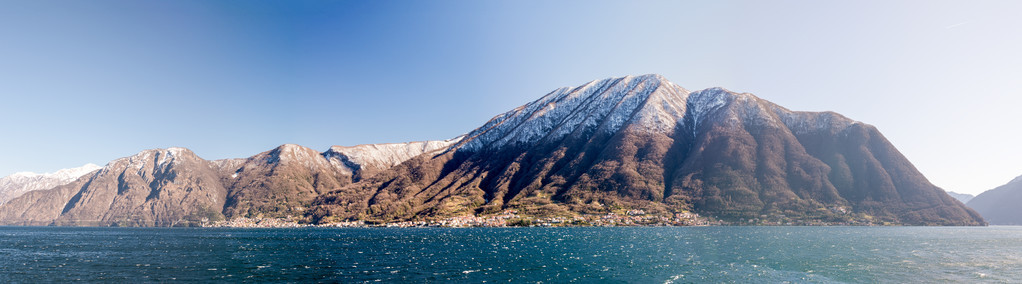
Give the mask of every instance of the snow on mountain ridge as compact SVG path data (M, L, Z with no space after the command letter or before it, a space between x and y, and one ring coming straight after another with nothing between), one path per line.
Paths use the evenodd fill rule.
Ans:
M822 130L835 131L846 128L858 122L833 112L809 112L791 111L774 105L774 110L781 118L783 123L793 132L799 134Z
M599 129L607 133L611 133L615 132L622 127L651 96L661 85L661 80L652 79L641 77L636 77L635 79L627 81L626 85L619 84L615 85L615 89L608 90L610 96L617 94L622 94L619 100L604 100L614 104L609 111L605 118L598 120L603 122ZM590 116L591 119L596 119L596 116Z
M574 88L560 88L537 100L495 117L482 127L470 133L465 143L458 148L477 152L485 148L496 148L512 145L530 145L543 141L554 141L577 131L613 133L625 127L635 130L669 133L684 126L686 116L691 116L689 128L695 136L704 119L733 102L741 102L745 109L733 110L727 118L735 123L747 122L777 124L779 119L765 103L751 94L737 93L719 87L690 92L659 75L650 74L639 76L630 76L593 81ZM761 119L744 119L752 116Z
M91 163L75 168L64 169L51 173L44 173L20 172L6 177L0 178L0 205L27 192L37 190L47 189L69 183L87 174L96 171L102 167Z
M458 148L476 151L486 148L497 148L510 145L529 145L545 140L555 140L578 131L588 132L597 131L613 133L632 121L644 126L647 130L660 131L672 131L678 123L679 114L683 113L686 107L682 103L690 92L655 74L639 76L630 76L592 81L574 88L560 88L537 100L495 117L481 127L469 134L466 142Z
M119 158L111 161L101 169L105 172L113 168L119 168L118 165L124 163L128 167L134 168L139 176L145 176L150 163L152 163L152 168L161 171L165 171L185 157L194 156L199 159L193 152L186 148L176 147L172 147L164 149L147 149L128 157Z
M827 129L842 129L858 122L831 112L794 112L747 93L738 93L719 87L690 92L657 74L639 75L591 81L575 88L563 87L555 90L537 100L496 116L481 127L469 133L457 148L474 152L510 146L526 147L547 141L555 141L572 134L614 133L627 126L631 130L639 130L670 134L674 130L684 128L689 130L693 136L698 134L704 121L712 117L732 126L748 123L769 127L787 128L796 133Z
M267 152L261 153L250 158L260 162L258 164L283 164L294 165L296 164L309 169L325 169L334 167L326 157L316 150L303 146L295 144L283 144Z
M448 140L430 141L422 141L399 143L367 144L352 146L333 146L327 151L321 154L334 166L343 168L350 172L367 167L373 167L379 169L389 168L397 165L412 158L423 154L446 149L462 140L466 135L462 135Z
M704 118L710 113L722 108L727 102L727 95L732 93L722 88L718 87L697 91L690 94L687 100L687 108L691 113L693 119L693 123L691 127L694 137L699 129L698 128L702 123Z
M55 177L63 180L68 179L74 179L81 176L85 174L101 168L102 167L91 163L89 163L80 167L64 169L59 170L52 173L19 172L12 174L7 177L27 177L27 178L43 176L51 177Z
M686 101L691 92L671 82L665 80L661 82L661 87L656 89L650 96L638 112L632 119L647 131L666 133L674 130L683 123L678 120L682 119L688 108Z
M314 158L320 154L319 152L310 148L295 144L284 144L271 151L271 158L278 159L281 161L287 161L296 160L300 161L319 160Z

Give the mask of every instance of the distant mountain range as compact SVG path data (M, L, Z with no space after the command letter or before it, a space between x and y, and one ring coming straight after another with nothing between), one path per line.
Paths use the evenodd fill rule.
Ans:
M967 203L976 196L969 194L958 193L951 191L946 192L952 197L963 203Z
M6 177L0 178L0 205L27 192L31 191L51 188L69 183L84 175L101 168L100 166L92 164L87 164L80 167L60 170L53 173L48 173L40 174L29 172L24 172L16 173Z
M450 140L346 147L335 146L324 152L288 144L248 158L208 161L183 148L150 150L111 162L98 172L51 189L30 191L0 207L0 224L39 225L189 226L204 221L251 217L287 218L316 223L357 220L384 222L499 213L512 210L526 216L572 216L578 214L603 214L633 210L665 215L693 211L730 223L770 222L846 224L984 225L982 217L929 182L872 126L829 112L794 112L749 94L718 88L690 92L656 74L594 81L578 87L558 89L533 102L497 116L468 134Z
M966 204L977 211L992 225L1022 225L1022 191L1022 175L1006 184L979 194Z

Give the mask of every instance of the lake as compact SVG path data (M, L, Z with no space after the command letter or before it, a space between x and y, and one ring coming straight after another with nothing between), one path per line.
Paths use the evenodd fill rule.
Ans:
M277 229L0 227L0 282L78 281L101 282L428 282L609 282L634 283L745 282L773 283L782 282L815 283L854 282L1013 282L1022 280L1022 227L632 227L596 228L339 228Z

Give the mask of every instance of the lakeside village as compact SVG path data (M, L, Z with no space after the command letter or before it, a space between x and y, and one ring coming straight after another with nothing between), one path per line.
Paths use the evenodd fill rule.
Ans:
M361 221L353 221L322 224L304 224L287 218L236 218L231 220L210 222L202 222L202 227L261 228L341 227L400 227L404 228L421 227L445 227L449 228L470 227L607 227L630 226L718 226L741 225L792 226L888 226L893 224L875 221L869 216L853 213L845 207L835 207L818 209L843 218L824 221L817 219L794 218L778 214L762 215L756 218L727 221L701 216L697 213L685 212L669 215L651 214L641 210L630 210L602 215L586 214L570 217L532 217L519 215L516 210L507 210L498 214L482 216L461 216L425 221L410 221L383 223L373 223Z
M446 227L450 228L467 227L579 227L650 226L699 226L724 225L719 221L711 221L695 213L687 212L677 213L672 216L667 216L648 214L642 210L627 210L624 214L610 213L603 215L584 215L569 217L550 217L534 218L521 216L514 210L508 210L499 214L483 216L460 216L428 221L410 221L376 224L372 224L361 221L341 222L315 225L309 224L303 224L290 220L279 218L237 218L230 220L204 223L203 227L262 228L334 227L400 227L404 228L419 227Z

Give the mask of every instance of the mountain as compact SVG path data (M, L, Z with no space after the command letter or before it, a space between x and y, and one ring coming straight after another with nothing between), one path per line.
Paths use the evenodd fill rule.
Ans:
M304 205L320 194L330 190L334 190L350 183L352 174L332 164L319 152L299 145L287 144L246 159L226 181L225 185L229 188L228 201L223 212L228 217L282 217L300 215L305 211Z
M48 173L40 174L28 172L24 172L16 173L6 177L0 178L0 205L27 192L42 189L49 189L61 185L70 183L82 176L99 169L100 166L92 164L87 164L80 167L59 170L53 173Z
M332 146L324 155L333 164L344 169L356 176L357 181L363 176L368 176L393 167L405 161L422 154L449 147L461 140L463 135L455 138L441 141L425 141L400 143L368 144L353 146Z
M947 191L948 195L949 195L959 201L967 204L970 200L974 198L976 196L969 194L958 193L951 191Z
M406 160L424 153L449 146L458 140L453 140L361 145L351 147L335 146L323 153L298 145L288 144L247 159L232 169L232 173L224 184L230 189L224 214L228 217L274 217L301 216L310 202L321 194L338 189L362 178L397 165Z
M984 192L969 201L967 205L979 212L991 225L1022 225L1022 210L1019 206L1022 202L1022 176L1019 176L1006 184Z
M746 220L783 220L832 222L887 223L921 225L984 225L982 217L932 184L872 126L832 113L794 112L754 96L718 88L690 92L656 74L594 81L578 87L558 89L531 103L495 117L446 150L433 155L421 155L395 167L337 191L318 197L309 213L314 221L324 222L353 219L391 221L469 214L486 214L509 210L536 216L569 216L575 213L606 213L624 209L639 209L655 213L673 213L691 210L735 222Z
M93 176L68 185L48 190L35 191L13 200L0 208L0 222L7 223L35 225L142 226L173 226L178 224L197 223L203 218L223 219L220 210L223 206L227 192L212 164L184 148L168 148L170 149L147 150L132 156L111 161Z
M692 211L733 224L856 224L983 225L982 217L929 182L875 127L829 112L795 112L746 93L714 88L691 92L655 74L593 81L578 87L557 89L540 99L497 116L468 134L450 140L332 147L324 152L289 143L248 158L206 161L185 148L154 149L112 161L97 172L61 186L28 192L0 206L0 225L189 226L211 221L242 218L280 218L317 223L353 220L384 222L499 213L511 210L525 216L551 217L632 212L643 212L663 216Z
M112 161L93 175L47 189L28 192L0 207L0 224L29 225L121 226L191 226L204 222L243 217L302 217L306 208L314 198L325 192L338 189L353 182L366 171L381 171L412 156L450 145L458 140L446 140L343 147L335 146L323 153L297 145L287 144L245 159L204 160L186 148L153 149Z

